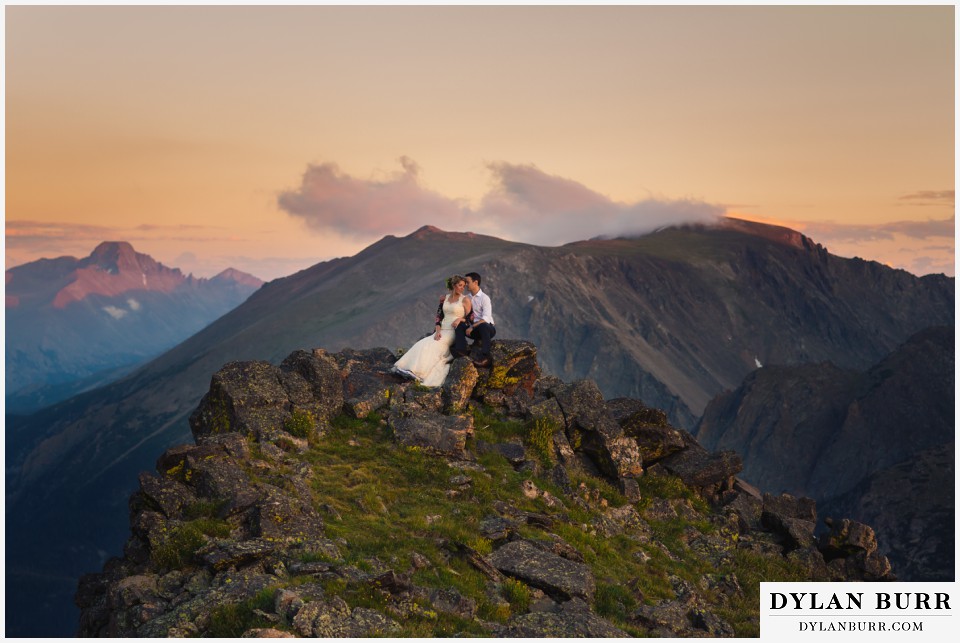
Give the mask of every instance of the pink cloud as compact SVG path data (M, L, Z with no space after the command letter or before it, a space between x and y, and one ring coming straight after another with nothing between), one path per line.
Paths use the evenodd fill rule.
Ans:
M593 237L644 233L665 225L712 221L725 213L723 207L690 200L669 200L649 199L632 203L619 203L571 179L545 173L534 165L521 165L498 162L488 164L494 183L475 211L461 202L426 189L419 182L419 168L405 156L401 161L402 169L385 180L360 179L345 174L333 163L308 166L299 188L282 192L277 199L279 207L292 216L301 218L315 231L333 231L358 238L407 232L425 224L432 224L448 230L471 230L542 245L555 245Z
M501 162L488 165L495 179L495 186L483 199L481 211L522 240L547 245L558 244L600 236L607 237L642 234L667 225L713 222L725 214L725 207L694 200L671 200L651 198L631 203L617 202L573 180L545 173L532 165L515 165Z
M344 174L334 162L308 166L297 189L284 191L278 197L278 206L290 215L300 218L311 228L319 231L332 230L348 236L361 237L408 230L430 222L448 229L458 229L463 225L464 213L455 201L426 189L419 183L419 169L413 161L403 156L400 160L403 169L384 181L360 179Z

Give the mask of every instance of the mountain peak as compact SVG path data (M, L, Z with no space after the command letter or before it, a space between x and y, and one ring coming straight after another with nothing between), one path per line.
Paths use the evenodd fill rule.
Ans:
M447 231L431 225L425 225L410 234L407 238L424 240L431 239L446 239L448 240L461 239L459 240L477 238L476 234L472 232L457 232Z
M230 267L224 270L211 278L211 281L229 281L248 286L258 288L264 284L262 280L255 276Z
M138 255L130 243L122 241L107 241L99 244L88 257L87 265L95 265L115 274L126 268L139 267Z
M725 217L719 221L718 227L729 229L761 237L779 243L802 249L813 243L801 233L788 227L729 217Z

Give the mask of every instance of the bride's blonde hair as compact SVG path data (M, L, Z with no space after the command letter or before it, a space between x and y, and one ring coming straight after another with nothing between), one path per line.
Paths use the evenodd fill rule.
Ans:
M458 275L454 275L446 279L446 285L447 289L452 291L454 287L458 282L463 281L465 282L465 277Z

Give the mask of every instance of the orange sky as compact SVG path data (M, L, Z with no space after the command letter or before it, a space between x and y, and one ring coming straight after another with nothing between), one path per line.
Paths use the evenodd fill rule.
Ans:
M101 240L127 240L164 263L206 277L230 265L270 280L334 256L351 254L386 234L406 234L423 224L548 244L730 214L791 225L843 256L862 256L916 272L954 272L954 6L915 7L149 7L6 7L6 267L57 255L85 256Z

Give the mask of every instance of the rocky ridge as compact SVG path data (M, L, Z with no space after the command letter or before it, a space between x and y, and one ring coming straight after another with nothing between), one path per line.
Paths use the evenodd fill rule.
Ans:
M390 372L395 357L386 349L293 352L278 367L265 362L231 362L218 371L190 421L196 444L169 448L157 461L157 472L140 474L140 488L130 499L131 534L122 557L109 560L102 572L83 576L76 595L82 636L504 636L756 636L759 580L890 580L893 575L870 527L847 520L827 520L828 531L816 537L817 509L812 499L764 494L736 478L743 465L735 452L707 452L688 432L670 426L664 413L629 398L606 400L590 379L567 383L541 374L535 345L522 340L495 341L492 368L479 370L467 359L456 360L442 389L425 389Z

